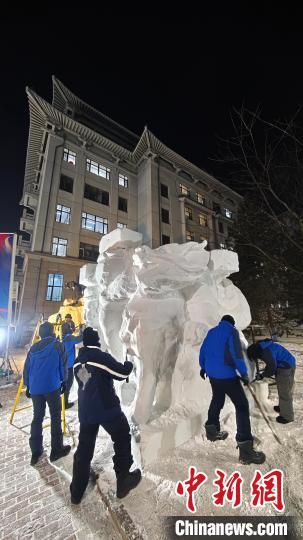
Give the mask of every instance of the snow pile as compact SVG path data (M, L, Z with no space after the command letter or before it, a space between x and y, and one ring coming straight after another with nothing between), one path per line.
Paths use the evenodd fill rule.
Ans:
M134 370L128 381L118 386L123 408L128 416L136 434L140 433L140 445L141 457L146 465L172 448L179 446L200 432L210 400L210 386L200 380L198 356L201 343L209 328L217 324L223 315L230 314L234 316L237 328L242 331L250 322L250 311L247 301L239 289L228 279L229 275L238 271L238 257L235 252L224 250L207 251L204 243L169 244L153 250L146 246L142 246L142 234L127 229L118 229L101 238L100 254L96 265L88 264L81 269L80 281L85 287L85 318L88 324L98 329L103 347L121 362L127 357L134 362Z

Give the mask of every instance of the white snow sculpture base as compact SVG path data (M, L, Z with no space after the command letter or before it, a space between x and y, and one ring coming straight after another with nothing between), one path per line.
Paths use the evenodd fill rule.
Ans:
M117 383L116 388L121 400L122 407L134 428L134 434L140 432L140 447L142 463L147 464L201 432L211 398L211 387L208 380L202 382L198 358L201 344L208 330L219 322L223 315L230 314L235 318L238 330L243 330L250 322L250 309L242 293L227 277L238 270L238 257L235 252L224 250L207 251L204 244L192 243L164 245L154 250L142 245L142 234L127 229L117 229L103 237L100 243L100 254L96 265L87 265L81 269L80 280L85 287L85 317L88 324L98 329L103 349L111 353L117 360L124 361L126 357L135 364L128 383ZM222 417L227 413L232 404L228 399Z

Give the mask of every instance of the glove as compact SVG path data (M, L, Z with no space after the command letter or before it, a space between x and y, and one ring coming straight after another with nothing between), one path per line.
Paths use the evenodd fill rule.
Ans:
M31 397L31 395L28 388L26 388L26 397L30 399Z
M255 379L257 381L263 380L264 376L263 374L259 373L257 373Z
M66 389L66 383L64 382L62 382L60 389L60 393L61 395L65 393Z
M240 379L245 387L246 386L249 384L249 380L248 376L243 376L241 377L240 378Z
M207 376L205 370L202 368L200 371L200 376L204 381L206 377Z

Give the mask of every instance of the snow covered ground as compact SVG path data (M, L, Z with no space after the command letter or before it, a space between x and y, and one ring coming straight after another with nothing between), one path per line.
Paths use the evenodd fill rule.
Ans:
M277 511L270 505L263 508L253 508L250 503L250 485L257 467L253 466L245 466L238 463L238 452L235 441L235 416L233 412L226 415L223 410L222 418L224 427L230 434L227 440L213 443L206 440L203 427L200 435L177 448L164 458L146 466L141 484L124 499L123 504L143 538L157 540L166 538L162 520L163 516L178 515L189 515L183 498L175 494L177 482L188 479L188 469L191 464L200 472L207 474L208 480L196 494L197 515L215 516L220 515L278 515ZM295 409L295 422L288 425L280 425L275 422L276 413L271 409L277 402L275 385L269 388L269 404L268 411L275 430L282 441L282 445L278 444L258 411L254 409L252 413L252 426L254 435L260 440L259 449L264 451L267 457L266 462L258 468L264 475L275 467L284 471L284 495L286 508L285 515L297 516L300 523L303 516L303 435L302 430L303 408L303 340L296 340L296 343L282 342L297 358L296 382L294 399ZM243 505L233 511L229 502L222 508L213 505L211 496L214 492L215 468L219 468L230 475L238 469L243 478ZM100 490L108 496L114 509L122 504L115 499L115 479L112 467L112 445L107 435L100 429L93 465L94 469L100 473L99 484ZM69 424L76 440L78 426L75 412L68 411ZM209 382L201 380L201 392Z

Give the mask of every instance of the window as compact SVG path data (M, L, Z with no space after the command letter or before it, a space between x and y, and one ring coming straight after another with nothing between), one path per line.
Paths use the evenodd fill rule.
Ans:
M205 197L202 195L198 193L197 194L197 202L202 205L206 204L205 203Z
M167 198L168 198L168 186L161 183L161 196Z
M127 228L127 224L119 222L117 224L117 228L118 228L122 229Z
M89 159L87 159L86 162L86 169L93 174L97 175L104 178L108 180L110 179L110 169L104 166L103 166L96 162Z
M53 238L52 251L52 255L65 257L66 256L67 248L67 240L62 238L54 237Z
M232 219L233 216L232 211L226 208L224 210L224 214L227 218Z
M193 216L192 209L188 207L185 207L185 215L186 219L188 219L193 220Z
M221 208L219 204L214 202L213 203L213 209L215 213L220 214L221 214Z
M61 274L48 274L48 282L47 289L46 300L51 301L61 301L62 297L63 283L63 277L65 277Z
M170 243L170 237L166 235L162 234L162 245L165 245Z
M161 219L163 223L165 223L169 224L169 210L161 208Z
M60 186L59 186L61 190L71 193L73 193L73 178L71 178L65 175L61 175L60 180Z
M79 258L82 259L89 260L95 262L97 261L99 254L99 246L97 245L93 245L80 242L79 254Z
M127 188L128 188L128 177L123 174L119 173L118 180L119 178L119 185L124 187Z
M208 226L207 215L203 213L199 213L198 220L200 226L202 226L207 227Z
M68 207L64 206L60 204L57 204L56 215L56 222L58 222L66 224L70 224L71 216L71 209Z
M76 163L76 153L66 148L64 148L63 156L63 160L71 164L75 165Z
M220 233L224 234L224 228L223 223L219 221L218 224L218 228Z
M109 206L109 193L100 189L95 187L88 184L85 184L84 195L84 197L95 202L97 202L107 206Z
M189 231L186 231L186 240L189 241L194 241L194 233Z
M100 217L84 212L82 212L82 221L81 226L84 230L85 229L103 234L107 234L108 230L108 219L106 218Z
M185 196L189 197L190 196L190 192L189 188L186 188L188 187L182 184L180 184L180 193Z
M125 212L127 212L128 203L127 199L120 197L118 197L118 210Z

